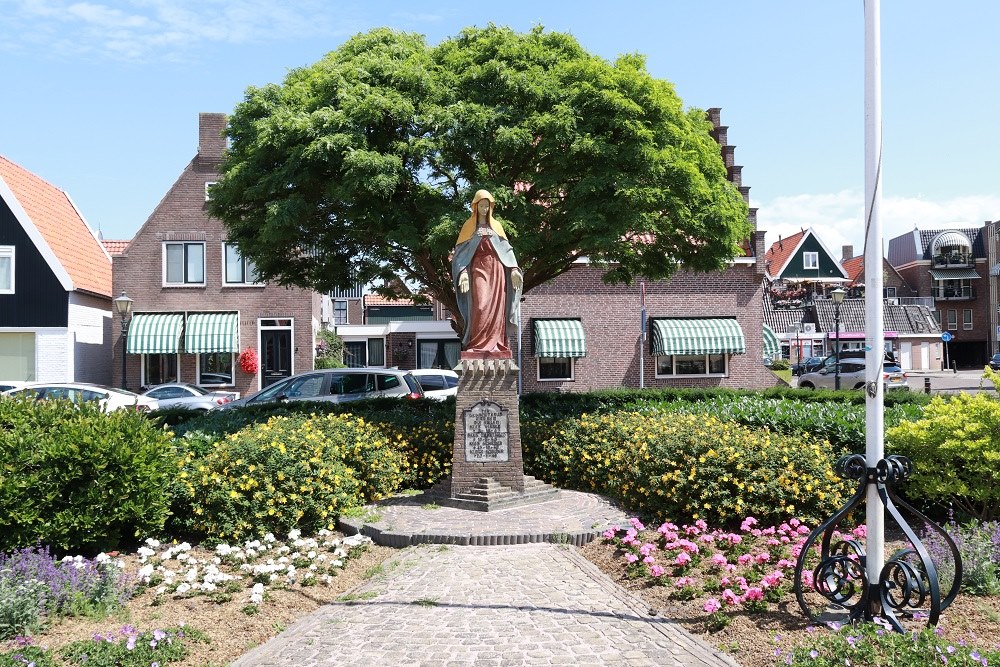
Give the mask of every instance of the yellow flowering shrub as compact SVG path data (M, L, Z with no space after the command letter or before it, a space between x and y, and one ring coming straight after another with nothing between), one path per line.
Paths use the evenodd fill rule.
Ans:
M941 503L950 503L966 514L984 521L1000 518L1000 401L985 393L972 395L964 393L951 396L936 396L924 410L922 420L903 422L886 431L887 450L910 458L915 466L905 489L908 496ZM987 368L989 380L995 380L996 373Z
M349 415L328 414L275 417L262 424L251 425L220 440L215 447L200 457L190 450L182 459L180 477L185 493L175 514L183 527L196 533L222 539L242 539L271 532L284 533L295 527L309 533L324 528L333 529L338 515L345 509L379 499L397 490L401 485L404 456L379 429L362 419Z
M841 506L850 488L833 471L836 455L828 443L806 435L796 436L777 434L761 429L752 429L704 415L621 412L601 415L584 415L578 420L561 423L559 432L540 446L538 466L547 480L562 487L600 493L614 498L633 511L663 520L688 521L701 518L716 524L736 524L748 515L769 523L795 517L812 522L825 519Z
M400 486L401 489L427 489L451 474L453 455L454 429L454 419L432 421L428 420L409 422L379 422L378 427L389 439L397 450L403 453L405 460Z

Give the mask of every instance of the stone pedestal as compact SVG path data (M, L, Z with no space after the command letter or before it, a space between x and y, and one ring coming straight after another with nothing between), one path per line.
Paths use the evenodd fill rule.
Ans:
M452 475L428 492L439 504L484 511L553 499L558 492L554 487L524 475L519 420L519 404L517 390L517 366L509 359L463 359L455 370L460 376L457 393Z

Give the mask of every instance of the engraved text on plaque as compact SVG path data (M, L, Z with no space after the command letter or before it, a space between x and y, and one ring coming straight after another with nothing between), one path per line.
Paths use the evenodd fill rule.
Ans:
M478 402L470 409L464 411L465 446L465 457L467 462L501 462L509 460L508 416L506 410L497 403L485 399Z

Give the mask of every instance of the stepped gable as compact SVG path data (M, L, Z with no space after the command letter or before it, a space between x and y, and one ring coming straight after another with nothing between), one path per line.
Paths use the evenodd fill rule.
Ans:
M722 125L721 120L721 108L713 107L706 111L707 118L714 128L709 132L720 147L720 152L727 171L727 177L739 190L745 202L749 206L750 202L749 193L751 188L742 184L742 166L735 164L735 146L728 143L728 126ZM758 254L756 239L752 237L741 243L745 256L754 256ZM748 218L756 235L757 229L757 208L751 206L748 213Z

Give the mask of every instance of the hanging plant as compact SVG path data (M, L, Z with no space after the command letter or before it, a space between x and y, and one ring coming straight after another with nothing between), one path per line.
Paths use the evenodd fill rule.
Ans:
M251 375L255 375L259 369L259 358L257 352L252 348L248 347L239 354L238 361L241 368L244 372Z

